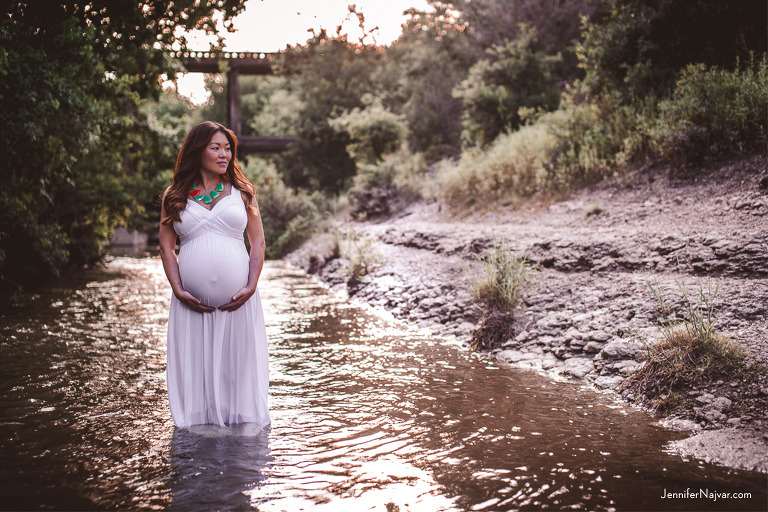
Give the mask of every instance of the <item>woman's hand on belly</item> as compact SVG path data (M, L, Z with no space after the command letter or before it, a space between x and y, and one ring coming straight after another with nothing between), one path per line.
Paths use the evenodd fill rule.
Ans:
M255 286L253 289L247 286L242 288L236 293L232 296L232 300L226 304L219 307L220 310L225 311L234 311L240 308L255 292Z
M197 298L191 293L185 290L182 290L175 294L179 301L194 311L201 313L211 312L215 310L215 308L202 304L198 298Z

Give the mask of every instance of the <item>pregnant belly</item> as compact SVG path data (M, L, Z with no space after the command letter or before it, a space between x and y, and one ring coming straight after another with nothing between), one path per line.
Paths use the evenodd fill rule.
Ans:
M182 247L179 257L179 267L180 275L184 288L206 305L217 308L231 301L231 297L248 283L248 257L243 246L238 250L229 250L221 245L211 244L200 244L193 247Z

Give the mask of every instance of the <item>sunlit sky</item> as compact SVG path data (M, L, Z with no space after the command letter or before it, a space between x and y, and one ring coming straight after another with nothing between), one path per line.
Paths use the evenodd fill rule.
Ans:
M401 26L407 18L402 12L412 7L424 10L429 10L426 0L248 0L245 5L245 11L234 19L233 24L237 31L231 34L224 32L226 49L230 51L245 51L268 52L283 50L289 44L304 43L311 35L307 30L324 28L335 33L337 25L342 24L342 31L349 34L351 40L356 40L361 35L356 16L346 21L349 16L348 5L353 4L364 14L366 31L379 27L366 40L372 42L371 37L379 44L389 44L401 34ZM208 93L205 89L202 74L192 73L178 76L179 92L198 104L206 100ZM211 39L199 34L187 34L191 49L207 50Z

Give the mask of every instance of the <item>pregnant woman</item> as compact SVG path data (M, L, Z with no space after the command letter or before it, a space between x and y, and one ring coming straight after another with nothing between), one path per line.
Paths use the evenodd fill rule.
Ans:
M263 229L253 186L243 174L236 160L237 139L230 130L218 123L204 122L191 129L179 152L172 182L163 196L159 237L162 262L173 292L168 323L167 368L168 396L174 423L183 428L201 424L232 425L246 423L262 427L270 423L267 399L269 381L266 331L257 285L264 261L265 247ZM250 255L246 248L243 237L244 231L249 239ZM175 251L177 234L180 240L178 260Z

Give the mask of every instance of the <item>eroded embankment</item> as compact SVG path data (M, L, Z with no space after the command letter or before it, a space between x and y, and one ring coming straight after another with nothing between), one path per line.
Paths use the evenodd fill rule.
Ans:
M706 182L673 182L662 175L640 175L580 192L569 199L538 210L498 212L456 219L455 213L441 211L440 204L414 205L397 216L381 222L346 222L343 228L367 237L371 245L365 249L369 260L379 262L360 282L350 282L349 260L333 253L333 234L321 234L287 258L333 285L344 287L357 298L391 311L395 316L443 335L454 335L467 341L482 324L483 312L468 293L473 257L490 247L496 239L505 238L540 268L506 339L491 352L502 362L539 368L588 381L601 389L617 391L629 402L642 402L630 389L621 389L626 378L642 363L649 344L658 339L658 307L648 286L651 282L668 291L669 300L683 301L676 284L681 283L697 295L700 283L720 285L716 299L716 327L749 353L748 362L768 364L768 197L764 159L759 158L710 171ZM768 375L749 382L720 380L705 388L688 390L677 405L666 412L676 427L707 431L683 446L689 453L737 467L768 469Z

